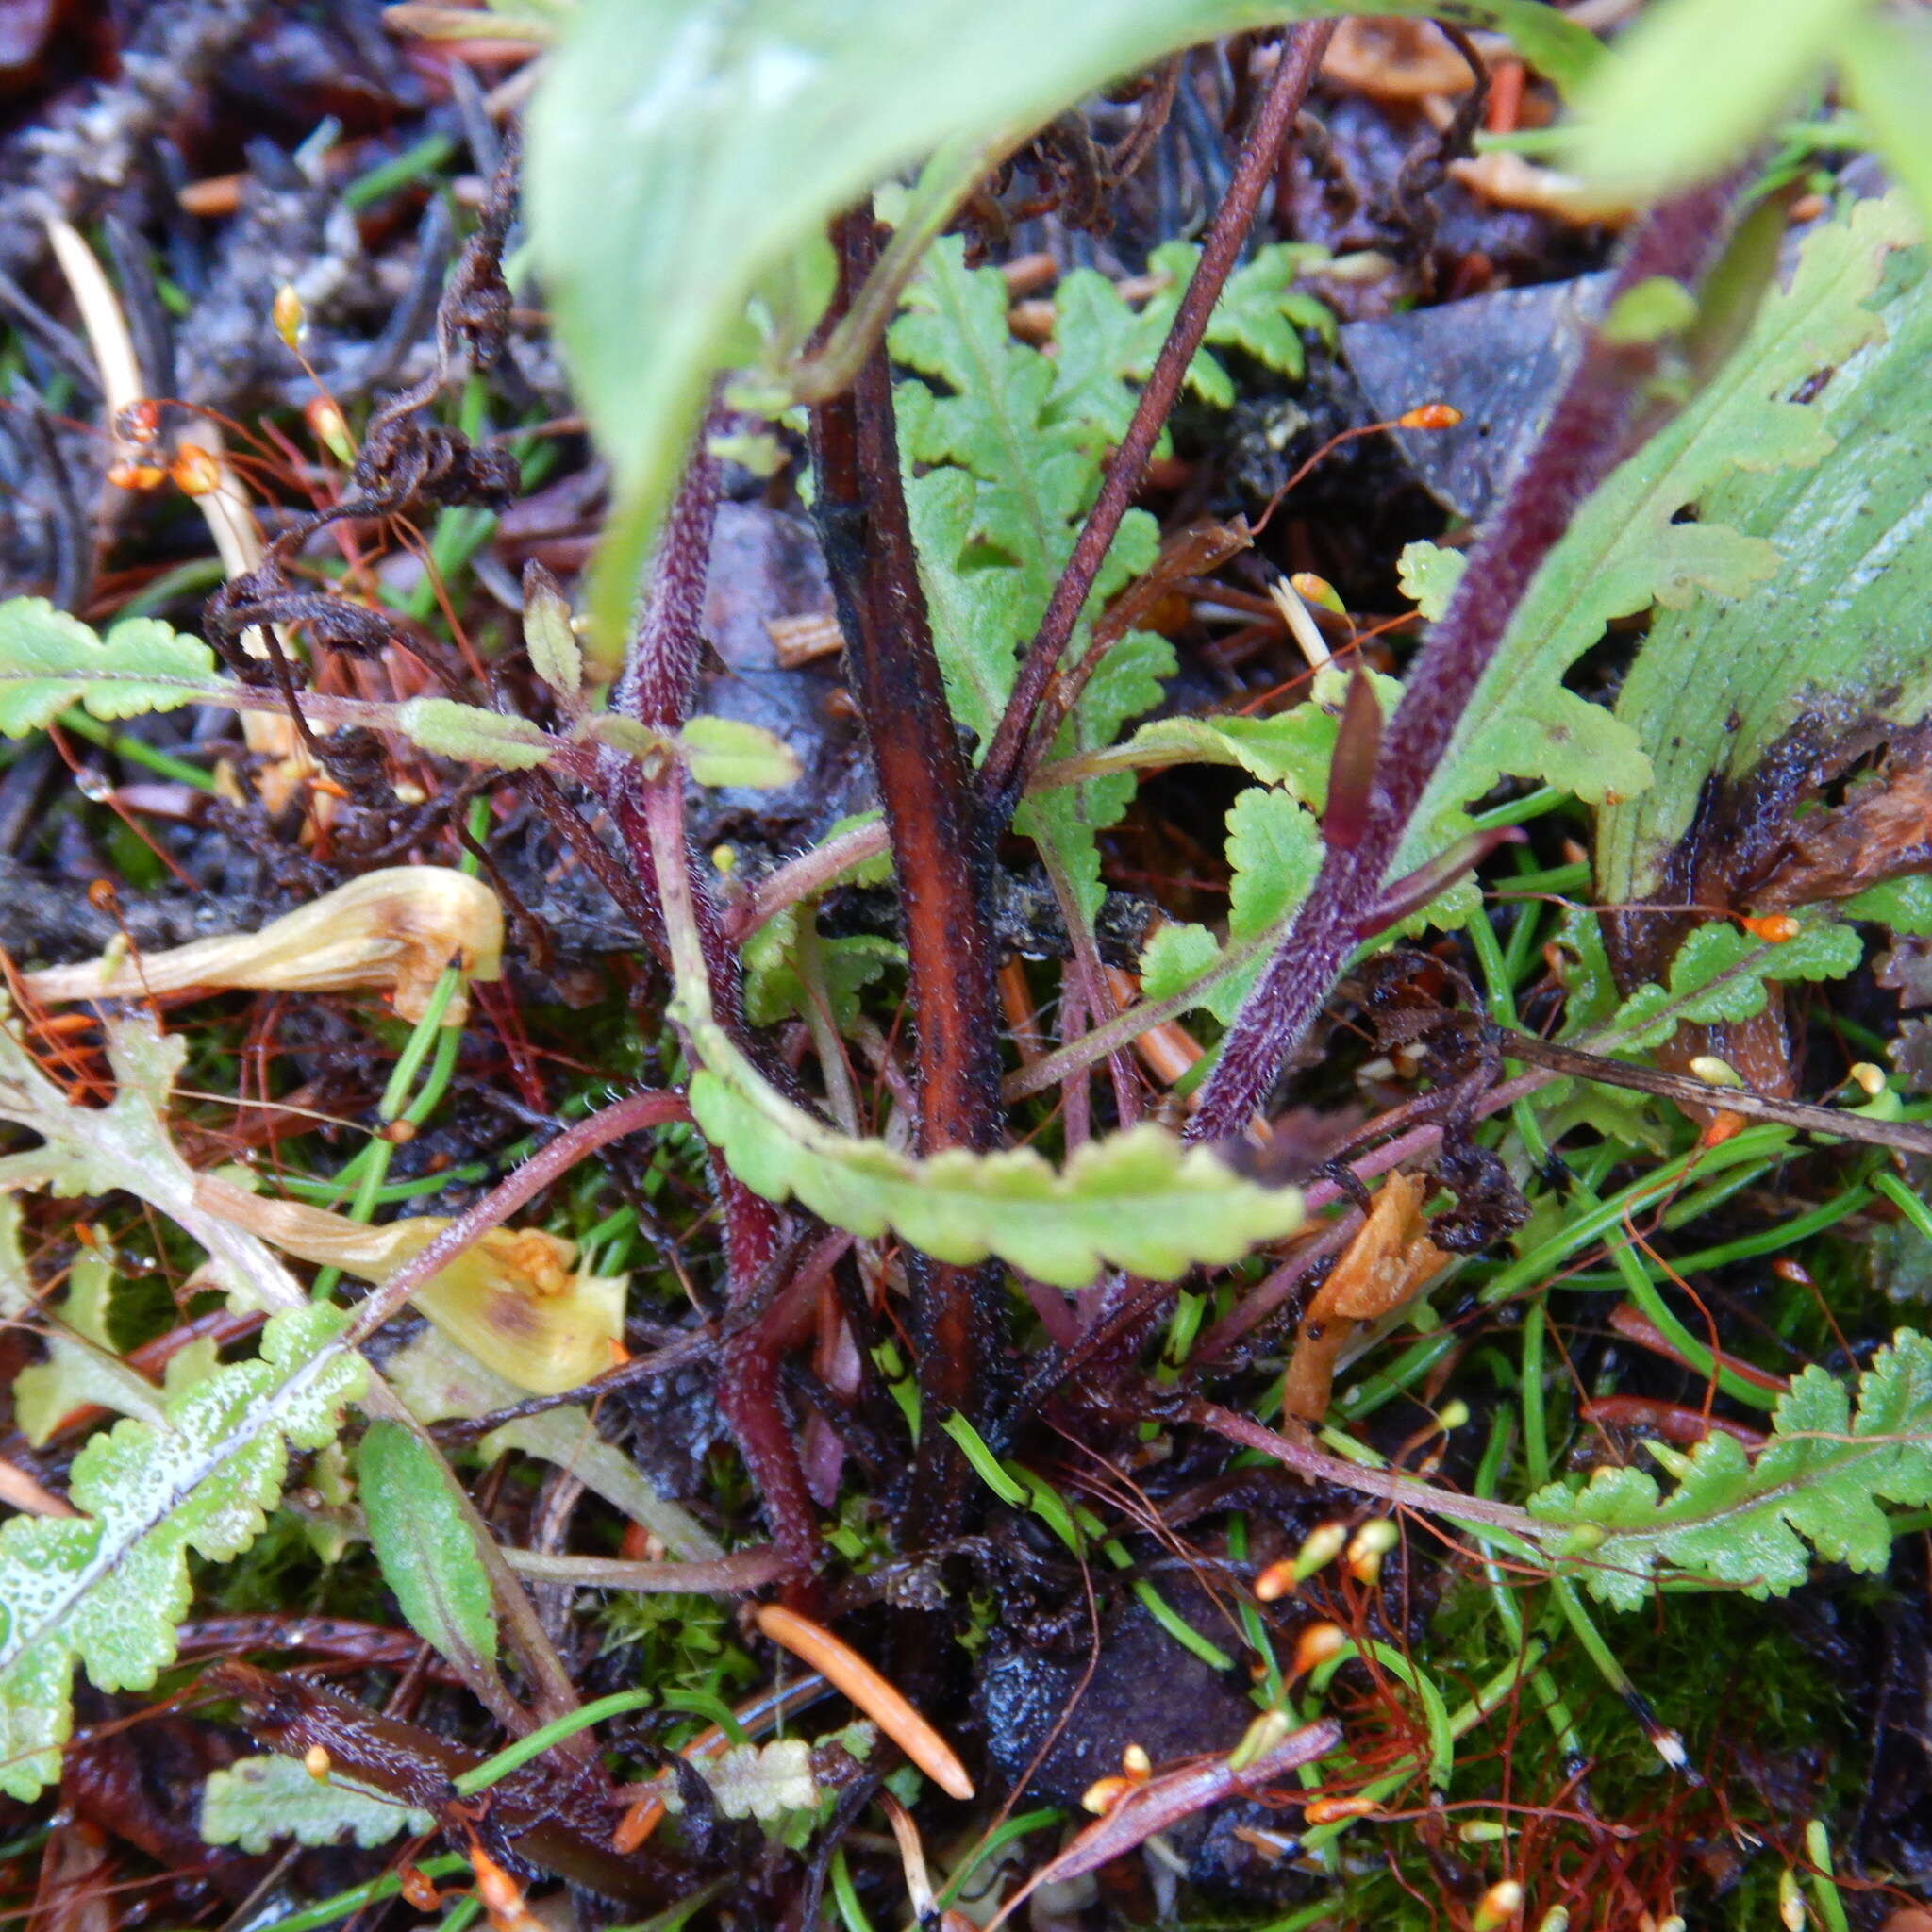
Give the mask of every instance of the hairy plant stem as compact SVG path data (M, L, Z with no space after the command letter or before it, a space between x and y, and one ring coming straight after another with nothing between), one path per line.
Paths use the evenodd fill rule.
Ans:
M882 342L874 342L849 391L815 404L810 417L817 519L845 641L849 680L860 710L891 839L904 915L916 1052L919 1152L995 1148L1001 1136L994 952L987 907L991 858L984 821L946 700L917 565L901 476L889 361ZM949 1534L958 1525L971 1492L965 1463L938 1422L956 1411L976 1424L986 1421L1004 1310L1002 1272L993 1266L961 1267L909 1256L918 1382L926 1419L916 1461L907 1533L913 1541ZM876 231L869 203L840 217L832 229L841 267L833 326L860 291L876 259Z
M1007 707L978 774L981 792L995 824L1006 823L1024 788L1027 774L1045 753L1098 662L1091 655L1076 666L1061 668L1066 648L1198 350L1219 296L1236 263L1336 25L1325 21L1289 28L1274 75L1246 137L1229 186L1204 241L1198 262L1122 441L1112 454L1098 495L1024 656Z
M1467 567L1454 599L1410 670L1402 702L1383 736L1365 813L1345 841L1328 844L1316 882L1274 957L1237 1015L1187 1133L1192 1141L1236 1136L1265 1102L1283 1061L1307 1033L1350 954L1369 932L1395 851L1529 583L1589 495L1624 455L1667 346L1657 341L1613 341L1594 330L1541 437L1521 467ZM1640 225L1624 253L1610 300L1659 276L1694 288L1724 248L1745 177L1740 174L1665 201Z
M702 1006L747 1052L756 1052L743 1015L741 962L712 892L691 862L683 828L683 769L674 761L656 771L611 747L600 757L597 784L626 847L644 892L659 912L669 961L682 1000ZM672 732L685 724L694 701L701 651L700 625L717 502L717 466L701 435L659 542L648 594L612 697L612 709L654 729ZM821 1552L817 1521L778 1392L779 1341L761 1322L728 1336L721 1349L717 1401L760 1494L775 1541L795 1572L809 1574ZM727 1300L740 1307L757 1292L783 1245L780 1210L744 1186L715 1153L711 1162L724 1221Z
M721 1347L716 1399L763 1502L774 1541L795 1574L810 1574L822 1553L817 1516L779 1397L780 1340L769 1324L758 1322L726 1338ZM719 981L709 971L700 903L686 847L681 795L656 781L642 788L641 824L656 878L680 1000L700 1015L712 1016ZM746 1188L717 1156L712 1157L724 1213L728 1295L735 1307L753 1297L781 1252L783 1225L776 1208ZM738 986L735 971L724 986L735 1003Z
M1462 1495L1391 1470L1374 1470L1291 1440L1248 1417L1198 1398L1185 1403L1187 1418L1242 1447L1252 1449L1313 1480L1324 1481L1451 1521L1491 1531L1503 1531L1534 1545L1540 1524L1525 1509L1480 1497Z

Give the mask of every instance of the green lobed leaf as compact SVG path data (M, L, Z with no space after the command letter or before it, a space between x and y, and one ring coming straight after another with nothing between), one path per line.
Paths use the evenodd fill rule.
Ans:
M1141 364L1141 321L1116 296L1078 284L1060 341L1078 359L1071 377L1056 359L1014 341L1007 325L1007 291L996 270L967 271L960 240L947 237L936 245L891 334L894 355L927 379L903 381L896 390L903 448L909 460L934 466L908 479L908 503L940 661L955 717L985 743L1002 716L1023 650L1043 611L1100 482L1106 447L1134 406L1128 378ZM1041 845L1089 921L1101 899L1096 833L1116 822L1132 799L1132 778L1113 774L1026 802L1016 826ZM1156 706L1175 661L1170 644L1137 631L1114 641L1055 742L1057 757L1110 747L1125 721ZM1130 579L1152 566L1159 549L1158 525L1137 509L1124 521L1067 650L1071 659L1086 649L1093 615Z
M1313 678L1308 700L1271 718L1160 719L1143 727L1117 752L1122 758L1160 760L1171 748L1240 764L1279 791L1244 791L1227 815L1226 855L1232 874L1226 941L1221 945L1205 926L1175 923L1160 926L1143 950L1140 964L1143 997L1160 1003L1192 991L1194 1004L1227 1024L1257 977L1278 938L1313 884L1323 852L1317 815L1325 804L1327 773L1350 674L1326 665ZM1392 930L1399 934L1457 924L1468 917L1475 897L1466 884L1452 888ZM1437 820L1433 850L1446 848L1469 823L1461 814L1448 811ZM1372 672L1373 686L1387 716L1400 694L1397 681ZM1430 857L1431 843L1412 837L1408 846Z
M1636 1055L1668 1041L1681 1024L1741 1021L1764 1010L1768 982L1820 981L1845 976L1859 965L1864 947L1855 925L1819 914L1806 919L1794 939L1770 944L1723 920L1701 924L1689 932L1671 965L1668 985L1647 984L1619 1002L1595 915L1579 908L1565 916L1557 941L1577 962L1566 1005L1565 1040L1590 1036L1591 1046L1620 1055Z
M432 1815L402 1805L333 1771L325 1781L313 1778L298 1759L281 1756L245 1757L209 1774L204 1783L199 1820L200 1835L208 1844L236 1846L252 1854L265 1853L276 1840L291 1839L302 1845L334 1845L346 1840L366 1849L384 1844L404 1833L419 1838L436 1829Z
M31 1446L43 1445L65 1417L75 1409L92 1405L157 1424L165 1418L162 1392L115 1351L106 1322L115 1271L111 1257L95 1250L77 1254L70 1269L67 1292L57 1307L43 1311L34 1306L30 1291L17 1293L14 1283L26 1287L24 1268L16 1277L18 1204L10 1194L0 1208L0 1276L7 1277L4 1292L9 1316L32 1311L46 1324L46 1359L20 1370L12 1385L15 1418ZM184 1389L194 1374L212 1366L215 1351L209 1344L192 1344L169 1360L170 1386Z
M171 709L194 701L216 674L216 659L208 646L156 619L129 619L115 625L103 639L87 625L39 597L18 597L0 602L0 736L16 737L45 726L76 702L95 717L110 721Z
M378 1419L370 1424L358 1451L358 1487L373 1547L384 1577L411 1628L447 1658L472 1665L490 1662L496 1657L497 1634L490 1583L442 1459L418 1434L401 1423Z
M1848 221L1829 222L1806 240L1790 287L1771 295L1742 343L1707 386L1595 492L1532 582L1424 797L1418 822L1451 805L1479 796L1503 774L1547 780L1594 804L1629 796L1651 783L1657 741L1642 740L1623 712L1615 718L1563 688L1563 676L1612 620L1641 612L1654 603L1681 608L1701 594L1740 599L1777 575L1781 557L1773 542L1717 520L1677 521L1741 470L1757 475L1818 463L1833 441L1818 407L1790 400L1816 372L1845 361L1878 334L1880 320L1863 305L1877 286L1887 255L1909 237L1909 222L1896 199L1860 203ZM1607 888L1606 897L1645 896Z
M874 934L827 938L804 929L803 921L816 917L813 906L787 907L750 936L743 946L745 1012L753 1025L771 1025L791 1016L807 1017L813 995L808 989L808 979L822 994L833 1025L842 1032L858 1018L861 992L907 958L904 946ZM815 956L808 961L799 958L802 935Z
M1402 592L1416 604L1423 619L1433 624L1442 616L1469 561L1466 553L1424 541L1414 541L1407 544L1398 557L1398 582Z
M69 1491L77 1518L14 1518L0 1527L0 1790L25 1801L59 1776L59 1747L72 1730L71 1678L77 1662L102 1690L147 1689L176 1655L175 1626L190 1606L189 1553L225 1561L243 1552L260 1532L285 1481L289 1444L314 1450L335 1437L343 1407L362 1387L362 1364L334 1343L347 1323L341 1310L318 1305L275 1315L265 1327L258 1359L225 1366L170 1402L161 1425L127 1419L89 1440L73 1463Z
M1029 1148L980 1155L953 1149L919 1161L876 1140L853 1140L823 1124L769 1087L712 1021L686 1022L704 1066L690 1085L690 1102L700 1129L746 1186L774 1202L795 1197L831 1224L874 1240L892 1228L908 1242L941 1260L971 1265L994 1255L1045 1282L1071 1289L1088 1284L1108 1265L1155 1279L1174 1279L1196 1263L1227 1263L1301 1225L1300 1197L1293 1190L1266 1187L1241 1177L1205 1148L1183 1148L1174 1138L1150 1124L1083 1146L1059 1172Z
M1049 21L1020 0L740 0L694 8L683 0L584 0L550 60L529 115L528 202L534 247L578 395L615 475L618 501L593 601L607 644L620 634L631 589L715 374L745 350L744 303L762 279L769 288L831 215L920 156L1020 137L1091 91L1175 49L1233 31L1347 10L1333 0L1064 0ZM1445 10L1460 24L1503 25L1530 59L1567 86L1596 58L1593 38L1536 0L1454 0ZM1445 13L1440 0L1390 0L1385 11Z
M1530 1499L1529 1511L1546 1528L1545 1544L1557 1552L1582 1529L1593 1541L1580 1574L1595 1596L1621 1608L1638 1607L1645 1601L1657 1572L1684 1573L1759 1597L1785 1593L1806 1581L1811 1554L1871 1574L1884 1570L1890 1557L1891 1527L1880 1504L1918 1507L1932 1501L1932 1340L1902 1328L1858 1378L1856 1413L1844 1384L1815 1364L1797 1375L1773 1412L1771 1441L1754 1456L1726 1432L1715 1431L1687 1457L1660 1451L1660 1458L1682 1473L1668 1493L1650 1474L1636 1468L1601 1469L1580 1489L1554 1482Z
M1596 856L1599 894L1613 902L1658 897L1678 843L1690 834L1710 786L1740 787L1784 741L1816 742L1822 717L1831 721L1821 750L1867 727L1916 724L1932 711L1932 650L1927 650L1923 614L1932 595L1932 540L1925 535L1924 479L1932 471L1932 423L1923 406L1924 371L1932 358L1932 287L1922 250L1889 255L1909 223L1898 197L1859 204L1849 223L1834 223L1809 239L1791 294L1773 299L1772 332L1795 338L1774 362L1778 383L1793 387L1817 370L1830 375L1808 405L1776 404L1779 413L1807 420L1805 467L1740 470L1714 475L1700 495L1698 513L1765 547L1771 571L1749 597L1717 586L1657 615L1618 697L1616 718L1643 742L1657 774L1648 791L1609 807L1599 818ZM1766 648L1766 619L1775 623L1777 648Z
M1228 928L1230 951L1278 927L1307 895L1320 866L1323 850L1318 823L1311 812L1288 792L1255 787L1241 792L1227 815L1227 856L1233 871ZM1181 991L1222 959L1222 953L1204 927L1175 924L1158 929L1144 951L1141 963L1144 997L1162 1001ZM1200 1005L1225 1023L1230 1021L1267 961L1267 950L1256 948L1251 958L1202 990Z

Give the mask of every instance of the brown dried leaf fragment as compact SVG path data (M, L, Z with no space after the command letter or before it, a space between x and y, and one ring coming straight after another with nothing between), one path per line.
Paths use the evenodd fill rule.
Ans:
M1403 1307L1450 1257L1428 1238L1423 1206L1428 1184L1420 1176L1395 1172L1377 1194L1368 1220L1338 1259L1305 1313L1286 1372L1283 1394L1283 1417L1310 1425L1319 1423L1327 1408L1333 1374L1342 1350L1363 1323L1378 1319Z

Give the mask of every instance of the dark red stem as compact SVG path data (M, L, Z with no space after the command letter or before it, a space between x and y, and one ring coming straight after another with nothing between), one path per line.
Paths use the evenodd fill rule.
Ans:
M1201 255L1124 438L1110 458L1101 489L1030 644L978 776L994 823L1005 824L1020 795L1029 770L1044 755L1096 662L1060 669L1067 645L1175 402L1225 282L1234 269L1336 24L1324 21L1292 27L1284 38L1276 70L1247 135L1228 189L1204 241Z
M901 476L889 361L882 342L869 355L850 390L815 406L810 423L817 518L845 640L849 680L861 712L893 852L908 956L909 994L915 1029L920 1151L993 1148L1001 1137L994 950L986 908L991 856L966 758L948 708L916 561ZM915 1468L910 1536L944 1534L957 1520L964 1492L963 1466L939 1424L951 1411L984 1420L1004 1311L1004 1289L998 1269L955 1267L916 1256L910 1263L918 1379L927 1421ZM867 204L834 223L841 280L833 313L843 313L875 260L877 234Z
M1267 1097L1285 1058L1304 1039L1351 953L1366 935L1395 853L1418 804L1529 583L1587 498L1624 454L1664 349L1657 342L1615 343L1593 332L1549 420L1473 554L1457 593L1412 666L1401 704L1384 734L1366 821L1352 844L1329 844L1314 886L1274 958L1236 1017L1187 1133L1190 1140L1222 1140L1239 1133ZM1658 275L1694 288L1726 244L1742 177L1735 176L1662 203L1637 229L1623 258L1610 299Z

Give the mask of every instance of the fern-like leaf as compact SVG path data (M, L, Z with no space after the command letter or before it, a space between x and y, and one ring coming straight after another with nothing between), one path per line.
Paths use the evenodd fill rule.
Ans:
M211 1845L232 1845L254 1854L265 1853L275 1840L291 1839L303 1845L334 1845L347 1839L365 1849L387 1843L405 1831L420 1837L435 1829L435 1819L335 1773L319 1782L296 1757L266 1756L245 1758L209 1774L204 1784L199 1824L202 1839Z
M40 598L21 597L0 603L0 736L18 737L47 725L76 702L97 718L114 721L194 702L215 676L215 658L208 647L155 619L128 619L115 625L103 640L84 624Z
M1151 1124L1087 1144L1058 1172L1030 1148L980 1155L955 1149L916 1160L875 1140L854 1140L822 1124L765 1083L713 1021L687 1018L688 1032L705 1065L690 1084L690 1106L702 1131L748 1188L776 1202L795 1196L824 1220L871 1240L893 1229L908 1242L941 1260L971 1265L994 1255L1041 1280L1068 1289L1087 1285L1108 1264L1149 1278L1173 1279L1196 1263L1232 1263L1259 1243L1291 1232L1303 1220L1295 1191L1265 1187L1238 1175L1206 1148L1188 1148Z
M73 1518L15 1518L0 1528L0 1790L25 1801L58 1777L59 1747L71 1731L71 1676L77 1662L103 1690L147 1689L176 1655L175 1628L192 1601L187 1561L191 1550L214 1560L231 1559L251 1545L281 1492L290 1444L317 1449L337 1434L342 1407L362 1387L361 1362L334 1343L347 1322L341 1310L320 1305L278 1315L267 1324L258 1359L225 1367L172 1402L159 1426L127 1419L92 1439L73 1463L69 1494L80 1515Z
M1761 1597L1784 1593L1805 1582L1810 1554L1867 1574L1882 1571L1889 1558L1892 1530L1880 1503L1920 1507L1932 1501L1932 1341L1915 1331L1900 1330L1859 1378L1856 1412L1845 1384L1815 1364L1794 1378L1774 1411L1772 1439L1755 1457L1724 1431L1714 1432L1689 1456L1651 1445L1678 1480L1667 1495L1650 1474L1635 1468L1601 1469L1580 1491L1554 1483L1530 1500L1530 1513L1551 1528L1548 1540L1557 1549L1590 1546L1586 1581L1599 1598L1625 1609L1641 1605L1659 1569L1686 1573Z
M1503 775L1549 779L1591 803L1638 791L1651 779L1650 762L1631 726L1564 689L1563 676L1612 621L1659 604L1674 608L1701 593L1739 597L1772 576L1779 561L1773 544L1721 523L1679 518L1737 468L1758 472L1816 464L1832 444L1817 408L1788 399L1816 372L1841 362L1876 335L1881 325L1865 304L1877 286L1885 256L1909 239L1911 220L1898 198L1860 203L1849 220L1823 225L1806 242L1790 287L1772 294L1741 345L1692 402L1598 489L1542 568L1518 609L1417 815L1426 825L1443 809L1480 795Z
M985 742L1004 711L1022 646L1033 633L1099 485L1103 460L1132 417L1138 383L1151 368L1196 256L1189 243L1171 244L1154 258L1168 285L1138 312L1095 273L1070 274L1059 289L1054 357L1016 342L1008 327L1006 285L995 270L967 271L957 239L938 244L891 336L895 357L928 379L904 382L896 392L905 451L926 469L908 480L908 503L942 671L955 717ZM1229 280L1207 340L1235 345L1289 374L1300 373L1299 327L1327 325L1327 310L1291 286L1311 251L1282 247L1264 251ZM1117 821L1132 799L1132 775L1107 770L1026 802L1015 824L1049 854L1084 916L1093 918L1101 900L1096 834ZM1053 747L1058 758L1104 753L1129 721L1156 706L1175 662L1171 645L1149 632L1132 632L1113 643ZM1068 653L1080 656L1093 613L1158 554L1158 526L1138 509L1124 519ZM1190 373L1198 393L1224 405L1233 398L1227 375L1204 351Z

